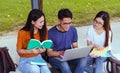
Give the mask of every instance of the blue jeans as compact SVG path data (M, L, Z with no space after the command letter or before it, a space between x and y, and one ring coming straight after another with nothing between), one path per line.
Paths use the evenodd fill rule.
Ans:
M29 58L25 58L21 57L20 60L18 67L21 72L24 73L51 73L47 65L40 65L30 64L28 61L28 60L33 59L42 58L41 55L37 55L39 56Z
M61 61L55 58L56 57L51 57L50 56L49 61L52 66L57 68L60 69L61 72L64 73L72 73L72 70L71 70L70 66L73 66L74 68L74 72L73 73L83 73L86 65L86 58L81 58L68 61Z
M89 56L87 56L87 62L85 70L89 73L102 73L103 69L103 63L106 61L107 57L103 57L93 58Z

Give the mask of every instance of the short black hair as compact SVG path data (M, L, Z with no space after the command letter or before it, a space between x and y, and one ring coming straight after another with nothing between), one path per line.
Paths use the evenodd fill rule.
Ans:
M71 20L73 16L71 11L67 8L65 9L60 9L58 13L58 19L62 20L64 18L71 18Z

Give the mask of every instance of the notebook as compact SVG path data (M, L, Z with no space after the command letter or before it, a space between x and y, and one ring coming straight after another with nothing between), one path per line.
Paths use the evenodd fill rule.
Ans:
M90 53L91 56L92 54L97 56L106 57L110 57L111 56L109 51L108 50L109 47L105 47L104 49L100 50L99 50L95 48L93 48L93 49Z
M65 51L64 55L59 56L61 57L56 57L56 59L59 59L61 61L66 61L75 59L85 57L87 56L92 48L93 47L81 47L83 48L79 48L69 49Z

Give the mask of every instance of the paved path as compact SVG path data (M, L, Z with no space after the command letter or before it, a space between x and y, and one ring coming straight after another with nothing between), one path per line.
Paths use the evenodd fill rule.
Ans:
M0 46L6 46L9 48L10 56L11 54L13 61L14 59L14 62L18 64L19 60L19 57L16 51L16 47L17 33L13 33L15 34L11 34L6 36L1 36L0 39ZM115 54L120 52L120 41L119 43L120 39L120 22L113 22L115 23L111 23L111 27L113 32L113 36L112 49L113 53L115 53ZM81 27L77 27L78 35L79 40L78 38L79 41L77 42L79 43L79 47L83 47L86 46L86 42L85 37L86 31L88 26L85 26ZM21 73L17 70L16 72L10 72L13 73Z

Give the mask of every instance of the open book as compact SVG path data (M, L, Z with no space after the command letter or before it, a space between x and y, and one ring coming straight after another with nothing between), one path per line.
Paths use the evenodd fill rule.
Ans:
M105 57L109 57L110 55L110 53L108 51L108 47L106 47L102 50L96 50L98 49L94 48L93 49L90 53L91 56L92 54L98 56Z
M50 49L53 43L51 40L46 40L41 43L39 40L35 39L31 39L28 44L27 49L30 50L34 48L38 48L39 49L43 47L47 49Z
M34 59L35 60L30 60L29 62L30 64L43 65L47 65L47 63L42 59L38 60Z

